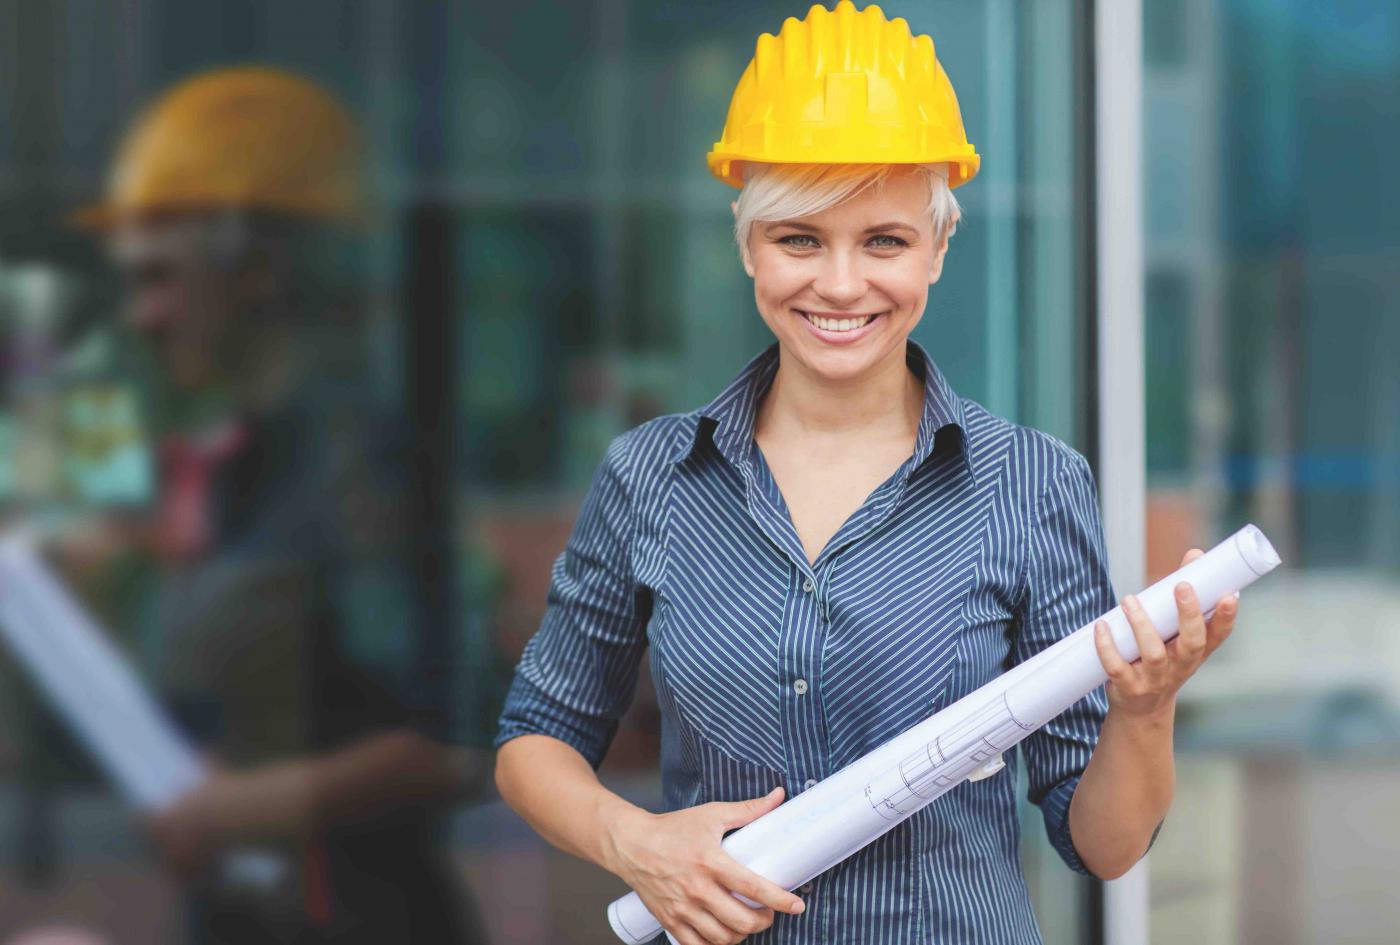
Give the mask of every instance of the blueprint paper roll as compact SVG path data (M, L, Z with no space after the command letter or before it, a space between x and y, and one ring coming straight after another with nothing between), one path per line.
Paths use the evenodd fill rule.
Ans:
M1093 640L1093 621L1073 633L727 837L721 845L735 860L790 891L855 853L964 780L998 770L1002 754L1104 683L1107 678ZM1178 634L1174 586L1184 581L1191 584L1204 608L1256 581L1282 562L1261 530L1249 524L1194 561L1150 586L1136 596L1165 642ZM635 891L609 904L608 919L616 935L630 945L642 945L663 931ZM1130 663L1140 656L1135 636L1121 606L1103 615L1120 652Z
M197 754L161 712L121 654L42 562L27 538L15 534L0 539L0 633L35 684L128 801L142 811L153 812L168 807L203 780L206 772Z

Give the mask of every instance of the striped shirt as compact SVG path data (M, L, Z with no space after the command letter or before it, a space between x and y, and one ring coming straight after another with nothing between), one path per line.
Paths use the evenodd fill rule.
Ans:
M907 362L924 383L924 403L913 454L843 524L811 565L753 434L755 409L778 369L776 344L757 357L716 399L699 411L657 418L618 437L608 451L553 574L546 616L523 654L504 711L496 744L530 732L560 738L597 767L632 696L641 657L647 652L662 714L662 776L666 809L759 797L779 785L795 795L1114 607L1092 471L1080 454L1050 435L1007 421L955 393L925 350L910 341ZM1020 862L1015 788L1018 759L1008 752L1006 769L984 780L963 783L867 847L798 890L809 906L798 916L782 915L752 943L1039 943L1040 937ZM1020 744L1032 801L1040 806L1050 841L1069 868L1088 874L1070 839L1068 806L1098 737L1108 707L1102 686Z

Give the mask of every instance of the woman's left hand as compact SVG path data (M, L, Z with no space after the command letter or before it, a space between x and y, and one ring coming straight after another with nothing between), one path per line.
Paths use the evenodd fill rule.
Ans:
M1193 588L1187 582L1180 582L1175 589L1179 620L1179 634L1165 644L1135 596L1131 595L1123 599L1123 609L1138 643L1140 658L1130 665L1120 653L1105 621L1096 621L1094 635L1099 657L1109 677L1106 688L1110 709L1123 716L1139 719L1174 714L1176 693L1185 682L1231 633L1238 612L1238 600L1232 595L1221 599L1208 623L1204 618ZM1182 567L1204 554L1200 549L1192 549L1183 558Z

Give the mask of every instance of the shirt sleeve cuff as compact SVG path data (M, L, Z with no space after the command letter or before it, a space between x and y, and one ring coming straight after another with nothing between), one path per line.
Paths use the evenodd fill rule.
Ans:
M1079 856L1072 841L1069 816L1069 806L1082 775L1076 775L1059 783L1041 799L1040 805L1049 841L1061 858L1070 869L1082 875L1095 877Z
M568 708L531 681L522 673L517 673L509 691L494 744L497 749L511 739L528 734L539 734L555 738L573 747L596 769L600 765L615 732L617 724L612 720L587 715Z
M1073 844L1068 813L1070 801L1083 775L1078 775L1059 784L1042 799L1041 806L1049 840L1066 865L1076 872L1089 877L1095 876L1083 862ZM1146 856L1154 844L1165 822L1165 817L1155 828L1143 855Z

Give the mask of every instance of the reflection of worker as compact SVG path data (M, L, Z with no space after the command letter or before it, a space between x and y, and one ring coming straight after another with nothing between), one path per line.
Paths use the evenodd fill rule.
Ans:
M778 340L704 409L643 424L612 443L553 576L548 613L522 658L503 719L496 777L503 795L544 837L620 875L682 945L756 940L791 942L1039 942L1019 859L1014 757L1002 773L962 785L793 894L732 861L719 846L723 833L747 823L1113 607L1092 474L1082 456L1051 436L1002 420L954 392L928 352L908 340L943 266L959 210L950 190L977 172L952 89L927 36L911 37L906 23L844 1L763 37L738 87L710 169L742 190L735 205L737 239L762 318ZM1232 628L1234 601L1225 601L1208 627L1189 593L1181 602L1181 635L1166 648L1137 610L1127 607L1144 657L1129 667L1100 639L1111 681L1022 743L1031 792L1059 855L1078 872L1117 877L1145 853L1171 799L1173 698L1183 681ZM662 772L668 814L650 814L609 793L595 777L648 645L664 721Z
M378 420L357 362L356 305L335 288L350 279L340 266L344 224L360 212L354 128L342 108L321 89L298 77L265 68L244 68L205 73L168 92L136 124L121 150L105 204L81 214L81 223L102 229L129 284L128 325L151 343L167 378L182 395L167 412L196 417L195 432L164 447L156 545L166 565L158 609L164 687L183 722L215 753L208 782L151 823L164 862L193 884L195 937L210 941L458 942L464 939L455 884L435 843L433 810L462 791L470 772L441 744L441 706L415 704L405 497L408 473L396 425ZM227 850L252 846L277 852L269 862L296 866L286 884L264 870L230 883Z

